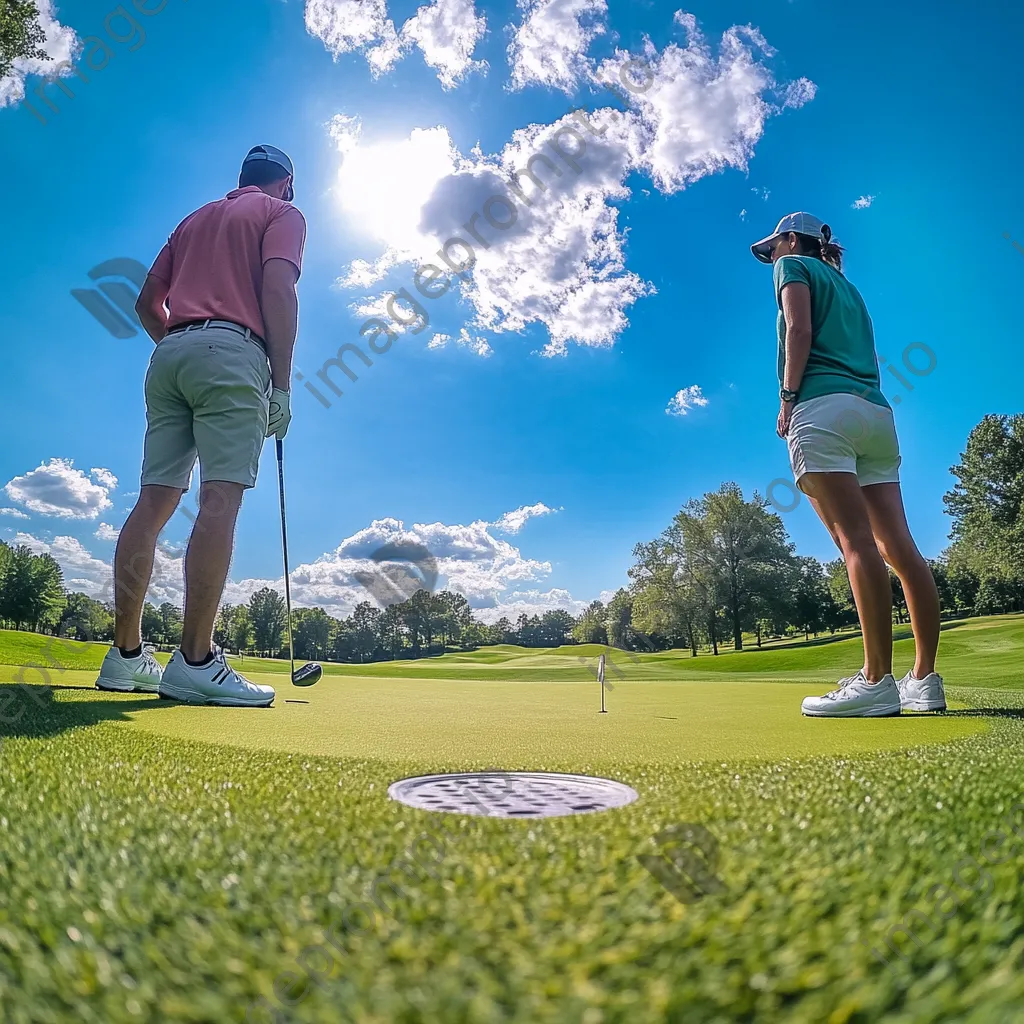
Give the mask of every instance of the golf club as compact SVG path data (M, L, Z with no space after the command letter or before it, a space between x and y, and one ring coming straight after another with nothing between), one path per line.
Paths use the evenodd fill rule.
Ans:
M290 594L289 566L286 521L283 458L283 441L278 437L276 444L279 484L281 515L287 623L292 684L296 686L311 686L319 681L323 673L322 666L316 662L306 663L296 671L295 667Z

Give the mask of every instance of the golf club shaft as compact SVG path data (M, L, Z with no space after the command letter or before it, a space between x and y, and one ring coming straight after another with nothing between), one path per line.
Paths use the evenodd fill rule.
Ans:
M284 580L286 600L287 627L289 646L291 676L293 680L295 674L290 591L288 547L286 523L286 514L283 457L283 442L279 437L276 441L276 450L278 467L284 570Z

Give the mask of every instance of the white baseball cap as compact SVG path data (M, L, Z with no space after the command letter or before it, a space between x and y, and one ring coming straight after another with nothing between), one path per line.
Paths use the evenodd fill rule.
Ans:
M792 232L807 235L816 239L823 243L829 242L832 236L830 227L818 218L806 212L796 212L783 217L772 234L751 246L752 253L761 263L771 264L771 243L781 235Z
M266 145L252 147L243 161L243 167L254 161L266 161L283 168L294 181L294 169L291 159L281 150L275 147ZM290 184L288 192L283 198L290 203L294 198L294 187Z

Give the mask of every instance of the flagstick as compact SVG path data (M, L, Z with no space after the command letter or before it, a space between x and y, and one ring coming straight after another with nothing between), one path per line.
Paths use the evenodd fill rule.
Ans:
M605 671L606 657L604 653L599 656L598 673L598 677L601 693L601 709L600 713L607 713L605 705Z

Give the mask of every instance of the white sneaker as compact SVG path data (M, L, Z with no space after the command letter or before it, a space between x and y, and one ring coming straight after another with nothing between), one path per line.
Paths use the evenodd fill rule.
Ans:
M802 713L807 716L820 717L879 717L896 716L901 713L901 699L900 692L892 675L887 673L878 683L868 683L861 669L855 676L841 679L838 688L821 697L806 697L802 703Z
M154 657L154 648L148 645L143 645L142 653L134 658L125 658L116 646L112 647L105 656L95 685L97 689L122 692L140 692L157 693L160 686L163 670Z
M159 689L160 697L196 704L238 707L269 707L275 699L275 691L272 687L256 684L244 678L229 665L222 650L214 645L212 660L203 666L192 666L187 663L180 649L174 652L165 670Z
M947 707L945 697L942 677L933 672L923 679L917 679L910 671L897 684L901 698L902 709L920 712L937 711L945 711Z

